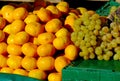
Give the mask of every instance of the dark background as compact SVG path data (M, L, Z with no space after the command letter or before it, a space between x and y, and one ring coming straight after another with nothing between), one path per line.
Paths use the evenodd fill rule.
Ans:
M63 1L67 1L69 4L71 8L81 7L85 7L85 8L93 10L96 10L102 7L100 6L104 6L102 5L106 4L107 1L103 1L97 0L99 1L94 1L80 0L65 0ZM8 3L9 3L11 2L5 1L7 2L3 1L0 0L0 7ZM19 3L21 2L16 2Z
M102 8L100 7L107 3L107 1L103 1L97 0L99 1L94 1L80 0L64 0L67 1L69 3L70 7L75 8L81 6L79 7L84 7L88 9L96 10L100 8Z

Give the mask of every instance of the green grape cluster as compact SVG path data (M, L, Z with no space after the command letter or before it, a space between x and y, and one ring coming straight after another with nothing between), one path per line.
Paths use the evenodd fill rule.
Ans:
M102 22L100 19L100 16L97 14L96 13L91 15L86 12L86 13L83 14L80 18L76 19L74 23L74 27L75 31L73 33L72 31L71 38L72 42L78 47L80 48L79 55L81 57L85 60L89 59L93 59L97 58L99 60L110 60L112 58L114 60L120 60L120 24L116 22L114 22L110 23L110 27L104 25L103 27Z
M81 14L81 17L75 20L74 25L74 30L76 31L72 32L71 37L71 39L75 45L81 49L79 53L79 56L84 58L85 59L94 59L95 57L95 49L99 42L97 41L99 41L97 36L99 36L99 30L101 30L101 22L100 17L97 13L93 14L92 15L86 12L86 14L85 12L82 16Z
M96 57L100 60L104 59L105 60L110 60L111 57L113 60L120 60L120 24L116 23L117 22L112 22L111 24L110 22L110 27L106 27L108 26L102 28L102 29L99 31L103 33L101 34L100 35L100 39L102 40L100 45L97 47L100 47L102 50L99 52L103 52ZM97 53L97 49L96 47L96 51Z

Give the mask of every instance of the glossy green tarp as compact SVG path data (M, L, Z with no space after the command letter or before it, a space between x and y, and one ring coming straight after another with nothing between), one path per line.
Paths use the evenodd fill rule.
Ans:
M34 78L26 77L28 76L23 76L15 74L2 73L0 73L0 81L46 81L44 80L39 80Z

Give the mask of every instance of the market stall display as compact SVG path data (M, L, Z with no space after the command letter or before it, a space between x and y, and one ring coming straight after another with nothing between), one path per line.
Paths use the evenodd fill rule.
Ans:
M98 10L92 10L82 6L83 7L79 6L75 8L70 7L69 3L65 1L59 1L56 3L51 2L42 0L36 0L37 2L27 3L29 2L11 2L1 6L0 11L0 61L1 59L0 66L0 72L4 74L5 73L11 74L11 79L9 76L7 80L12 79L16 80L18 78L13 78L13 76L20 76L20 78L32 79L30 80L33 81L41 80L46 81L68 81L67 72L71 74L72 71L75 72L74 70L75 69L80 67L76 67L76 63L82 63L79 60L82 60L84 66L84 61L88 62L88 63L92 61L103 61L104 63L108 61L113 63L114 61L112 60L117 60L117 62L120 58L120 44L119 39L120 41L120 36L119 13L115 10L119 9L119 3L113 1L113 0L107 3L106 4L114 2L114 5L110 5L109 10L109 11L105 12L108 14L104 14L100 11L104 10L105 6ZM116 12L115 15L110 16L115 20L111 20L107 17L113 13L114 12ZM71 81L75 80L74 77L68 79ZM71 67L72 65L73 70L69 69L68 67ZM75 79L78 80L82 80L81 78ZM75 76L79 76L76 73L75 74ZM102 81L101 78L96 78L101 80ZM77 59L79 62L76 62ZM110 69L114 70L114 68ZM100 76L97 77L101 77L101 74ZM91 78L88 79L92 80ZM90 64L93 65L95 64Z

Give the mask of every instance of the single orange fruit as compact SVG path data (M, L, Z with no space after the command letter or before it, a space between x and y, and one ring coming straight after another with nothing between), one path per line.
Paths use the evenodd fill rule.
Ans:
M94 10L88 10L87 13L91 15L91 16L96 13Z
M7 43L5 42L0 42L0 54L4 54L3 55L7 54Z
M53 56L55 54L56 50L54 46L52 44L48 43L49 44L43 44L38 46L37 50L37 54L40 56Z
M7 44L14 44L14 40L15 34L9 34L7 38Z
M63 27L59 29L55 34L56 37L64 37L62 36L66 37L70 37L70 32L67 30L68 29Z
M43 57L39 57L37 61L37 67L42 70L45 71L50 71L54 69L54 58L51 56L47 56Z
M85 14L83 13L87 12L87 9L84 7L78 7L75 9L79 10L80 14Z
M72 61L73 60L75 60L78 56L78 49L75 45L71 44L67 46L64 51L65 53L65 57Z
M5 38L5 34L1 29L0 31L0 42L2 42Z
M37 52L37 45L36 45L31 42L28 42L22 45L22 53L26 56L36 56Z
M54 47L58 50L62 50L66 48L67 45L69 45L70 41L69 37L58 37L54 39L53 42Z
M62 14L61 13L55 5L49 5L45 8L50 11L52 12L50 13L52 13L54 18L60 18Z
M21 47L20 45L12 44L8 44L7 49L8 54L13 55L21 55L22 54Z
M67 57L62 56L58 56L55 60L55 67L56 71L61 73L63 68L67 66L70 62L71 61L66 58Z
M3 18L5 18L10 24L13 20L13 16L12 12L14 11L15 7L11 5L5 5L1 8L1 12L3 16Z
M24 31L22 31L17 33L16 32L14 39L15 44L22 45L27 42L28 42L29 38L30 37L28 33Z
M60 10L63 14L67 14L69 11L69 4L67 2L63 1L62 1L60 2L55 6L58 8L59 12Z
M28 23L25 27L25 31L30 35L35 37L36 35L36 38L39 34L44 32L44 27L38 22L32 22Z
M24 21L20 20L21 19L17 19L13 21L11 25L11 30L12 34L15 34L23 30L24 30L25 25Z
M21 56L10 55L7 60L7 64L10 68L14 69L21 68L21 64L22 58Z
M55 35L53 33L45 32L46 33L42 33L38 35L38 40L39 44L43 44L52 43L55 38Z
M27 17L28 13L29 12L25 9L27 8L22 7L18 7L14 9L16 10L13 11L13 19L19 19L23 20Z
M24 76L28 76L28 72L26 70L22 69L15 69L13 72L13 74L23 75Z
M62 81L62 77L61 73L53 72L51 73L49 73L48 77L48 81Z
M5 73L13 73L14 70L12 68L8 67L2 67L0 71L0 72Z
M2 29L6 26L6 22L5 18L1 17L0 18L0 29Z
M76 30L74 28L74 22L77 18L77 16L75 15L68 15L66 18L64 23L65 27L71 31L72 31Z
M47 79L47 73L45 71L38 69L32 69L34 70L30 70L28 74L28 76L34 78L38 79L43 80Z
M6 67L7 65L7 57L6 57L2 55L0 55L0 67Z
M52 13L48 10L43 7L42 7L38 10L37 15L40 19L42 22L47 22L52 19Z
M24 69L28 71L35 69L37 67L36 64L36 60L37 62L36 58L28 56L25 56L22 60L21 64Z
M59 19L55 18L53 19L52 19L46 23L45 28L46 31L49 32L55 33L56 32L62 27L62 23Z
M40 21L38 16L37 15L32 13L33 14L28 14L28 15L24 20L25 23L27 24L33 22L39 22Z
M11 27L12 27L11 24L7 24L4 28L3 31L8 34L12 34Z

